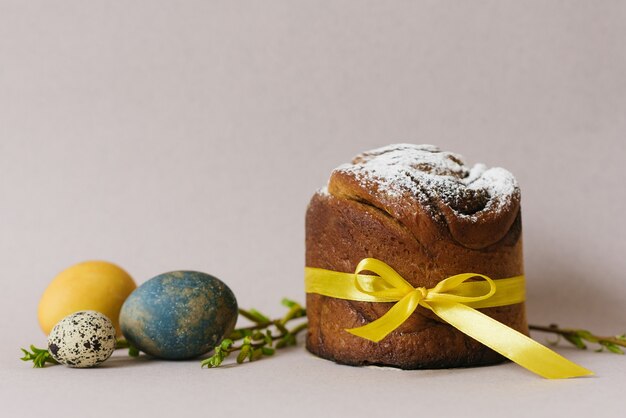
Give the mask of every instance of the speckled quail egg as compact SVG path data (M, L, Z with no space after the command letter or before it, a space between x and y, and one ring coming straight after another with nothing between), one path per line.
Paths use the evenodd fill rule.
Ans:
M53 358L60 363L70 367L79 368L92 367L108 359L115 350L116 340L116 331L110 319L100 312L94 311L79 311L65 317L54 326L48 337L48 349Z

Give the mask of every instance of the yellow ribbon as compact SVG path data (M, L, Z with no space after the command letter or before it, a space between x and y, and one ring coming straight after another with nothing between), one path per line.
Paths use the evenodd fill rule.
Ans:
M457 329L525 368L546 378L565 378L592 375L592 372L570 361L521 333L474 309L507 305L524 302L524 276L493 280L483 274L465 273L452 276L439 282L434 288L414 287L385 262L367 257L359 263L354 274L309 267L305 267L305 287L307 293L315 293L331 297L350 300L372 302L397 302L386 314L371 323L347 331L359 337L378 342L408 319L419 305L428 309ZM364 271L371 271L378 276L360 274ZM470 278L480 278L484 281L467 282Z

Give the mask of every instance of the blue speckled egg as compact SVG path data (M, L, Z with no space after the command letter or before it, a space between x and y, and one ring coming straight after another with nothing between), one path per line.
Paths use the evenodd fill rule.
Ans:
M175 271L156 276L144 283L131 293L123 305L120 314L120 327L123 334L128 341L140 350L155 357L172 360L193 358L211 351L223 338L231 333L237 320L238 310L236 298L230 288L217 278L204 273L192 271Z

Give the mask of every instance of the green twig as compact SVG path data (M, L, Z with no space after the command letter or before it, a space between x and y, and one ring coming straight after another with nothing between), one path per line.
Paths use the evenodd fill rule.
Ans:
M48 350L35 347L34 345L30 345L31 352L21 347L21 349L25 356L19 359L25 361L33 361L33 368L43 368L48 363L55 365L59 364L52 356ZM131 344L126 339L117 339L115 349L123 349L127 348L129 351L129 356L136 357L139 355L139 350Z
M579 349L587 349L585 342L598 344L600 346L596 351L600 352L605 350L617 354L624 354L624 350L619 347L626 347L626 334L618 335L610 337L597 336L586 330L574 329L564 329L555 324L548 325L550 326L529 325L530 330L556 334L560 339L561 337ZM551 343L554 345L558 343L558 340Z
M117 341L116 339L116 344L115 348L118 349L123 349L127 348L129 350L128 355L132 357L138 357L140 352L140 351L127 340L125 339L118 339Z
M240 309L239 311L241 316L255 323L254 325L235 329L228 338L223 340L214 350L214 354L201 362L201 366L211 368L220 366L227 357L234 352L239 352L235 361L240 364L246 361L255 361L265 356L270 356L274 354L276 349L297 345L297 335L305 330L308 324L304 322L289 330L287 324L292 321L306 316L306 310L300 305L288 299L283 299L282 304L290 309L283 317L272 320L255 309L248 310ZM239 346L234 343L241 340Z
M30 346L31 352L21 347L22 352L24 353L24 357L20 358L21 360L26 361L33 361L33 368L41 368L45 367L46 363L55 364L59 364L51 355L47 349L41 349L32 345Z

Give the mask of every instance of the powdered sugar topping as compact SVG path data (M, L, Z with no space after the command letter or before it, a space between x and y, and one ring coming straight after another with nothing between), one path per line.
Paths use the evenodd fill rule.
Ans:
M514 198L519 198L519 188L515 179L510 172L502 168L488 168L482 164L477 164L470 168L465 165L461 156L453 153L443 151L432 145L395 144L369 151L357 156L352 163L340 166L335 170L352 175L365 188L375 190L376 195L392 199L402 198L409 194L418 199L420 203L433 209L439 202L447 205L461 217L469 217L472 221L483 211L499 211Z

